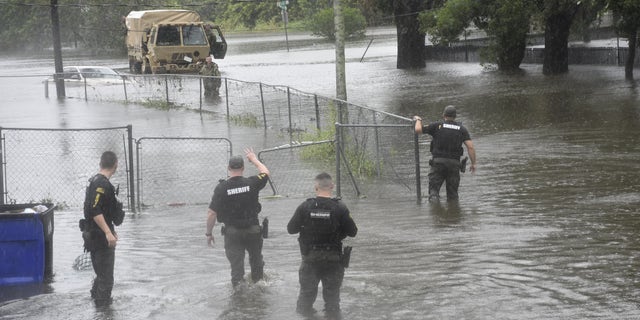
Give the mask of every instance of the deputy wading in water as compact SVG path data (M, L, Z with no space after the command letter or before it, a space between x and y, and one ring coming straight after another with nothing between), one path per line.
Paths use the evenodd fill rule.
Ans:
M304 315L308 315L317 312L313 307L317 294L319 281L321 281L326 315L331 319L341 319L340 302L340 290L345 270L349 262L351 247L345 247L343 252L342 242L347 236L355 237L358 229L347 207L340 199L332 198L332 193L334 186L331 176L326 173L320 173L315 177L314 182L316 197L308 199L300 205L287 225L287 229L290 234L301 233L298 239L302 257L302 261L299 272L300 291L296 311Z
M255 166L259 172L257 176L243 177L244 167L244 159L240 156L234 156L230 158L228 165L229 178L220 182L216 187L208 209L208 214L206 228L206 235L209 246L213 246L214 241L213 230L216 220L224 224L224 231L225 253L231 265L231 281L234 288L243 282L245 272L244 268L245 250L249 255L249 261L251 269L251 278L253 282L260 281L263 277L264 263L262 253L263 239L258 217L261 207L258 198L260 190L266 186L269 176L269 170L257 157L251 148L247 148L245 152L247 160Z
M118 240L114 225L119 226L123 221L125 215L122 204L116 197L117 191L108 179L117 171L118 162L116 154L110 151L106 151L101 155L99 172L90 179L86 191L84 206L84 219L79 220L85 249L90 252L92 265L96 274L91 291L91 296L98 305L111 303L111 294L114 283L115 248Z

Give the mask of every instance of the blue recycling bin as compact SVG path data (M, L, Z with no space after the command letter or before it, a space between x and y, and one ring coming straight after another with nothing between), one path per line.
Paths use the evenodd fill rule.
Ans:
M11 204L13 205L0 205L0 286L40 283L52 276L54 217L54 206L50 204L40 204L46 207L46 211L34 212L29 208L33 208L39 204Z

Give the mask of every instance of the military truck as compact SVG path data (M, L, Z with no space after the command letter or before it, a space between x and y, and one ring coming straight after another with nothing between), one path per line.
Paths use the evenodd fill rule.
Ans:
M219 27L214 25L204 23L197 12L188 10L149 10L145 11L131 11L124 20L127 30L126 43L128 50L129 66L132 73L158 74L167 73L197 73L199 69L199 62L204 63L207 56L212 55L216 59L223 59L227 50L227 43Z

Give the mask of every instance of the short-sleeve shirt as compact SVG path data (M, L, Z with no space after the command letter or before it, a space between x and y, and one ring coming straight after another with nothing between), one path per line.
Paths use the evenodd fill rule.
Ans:
M105 217L105 220L109 226L109 227L113 229L113 223L110 217L111 211L115 200L115 188L105 176L101 174L97 174L89 180L89 184L86 190L86 193L84 207L84 218L93 222L93 218L101 214Z
M357 227L354 221L350 215L350 211L343 202L338 199L334 199L325 197L317 197L309 199L298 206L293 216L287 225L287 229L290 234L294 234L300 232L300 240L306 245L317 245L324 244L328 241L338 246L341 246L341 241L348 236L353 237L357 234ZM326 228L327 224L334 228L332 236L327 234L322 230L311 230L314 228ZM314 223L314 220L330 220L330 223Z
M422 127L422 132L431 135L433 138L430 149L434 158L446 158L459 160L464 152L462 146L463 142L471 139L469 132L461 123L454 121L437 121Z
M260 190L264 188L268 181L268 176L265 172L257 175L248 177L235 176L221 182L216 186L209 208L217 213L217 219L221 222L232 225L251 225L258 224L257 214L260 212L259 195Z

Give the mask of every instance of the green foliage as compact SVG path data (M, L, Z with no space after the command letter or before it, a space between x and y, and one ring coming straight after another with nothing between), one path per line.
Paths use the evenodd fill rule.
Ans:
M312 35L324 37L330 40L335 40L335 36L334 15L333 8L327 8L329 9L324 9L315 14L310 20L307 27L312 33ZM345 23L345 38L358 38L364 36L366 29L366 21L361 12L357 9L344 7L342 11Z
M345 161L355 176L364 177L370 177L376 175L376 162L372 160L367 152L366 144L366 137L364 141L347 134L343 138L343 156L342 161ZM335 144L322 143L324 144L317 144L304 147L301 151L301 159L309 161L320 161L327 165L335 161ZM301 137L305 141L318 141L335 140L336 131L335 125L330 125L325 128L311 133L306 133ZM329 107L329 114L327 123L334 124L338 118L337 109L332 101Z
M489 46L482 53L483 60L492 63L497 63L500 70L512 70L518 68L524 56L524 51L526 44L526 38L533 8L529 0L450 0L441 9L425 12L420 15L420 19L423 30L429 34L433 42L437 44L447 44L454 41L458 41L460 36L472 22L477 27L485 31L490 38Z
M140 104L145 107L154 109L163 110L179 109L185 106L177 104L176 104L172 102L167 102L166 100L152 99L148 98Z
M335 140L335 123L337 119L337 110L334 103L330 101L328 107L329 112L327 121L328 125L324 129L314 131L310 133L305 132L300 138L304 141L316 141ZM335 157L335 148L333 144L319 144L306 147L304 147L301 152L301 158L305 160L314 160L323 159L330 163Z
M620 35L627 38L640 32L640 1L636 0L609 0L609 7L613 12L616 18L615 27Z
M241 114L235 115L231 115L230 114L229 119L237 125L240 125L250 127L254 127L252 128L258 127L259 123L259 119L258 118L255 114L249 113L243 113Z
M445 45L451 42L459 40L459 37L463 30L468 27L471 21L476 15L476 10L475 1L471 0L451 0L446 2L445 6L437 10L421 12L419 18L421 25L421 31L429 34L430 38L432 42Z

